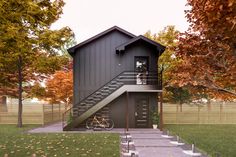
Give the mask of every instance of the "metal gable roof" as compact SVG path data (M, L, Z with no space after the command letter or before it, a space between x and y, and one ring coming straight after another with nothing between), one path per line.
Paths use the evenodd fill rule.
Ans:
M139 36L138 36L125 43L121 45L116 48L116 52L118 53L125 50L126 47L138 41L142 40L156 47L159 53L160 51L161 55L165 50L166 47L156 42L141 35Z
M137 37L133 34L117 26L114 26L110 28L90 38L72 47L67 50L71 56L72 55L75 53L75 50L87 44L88 44L93 41L115 30L116 30L133 38Z

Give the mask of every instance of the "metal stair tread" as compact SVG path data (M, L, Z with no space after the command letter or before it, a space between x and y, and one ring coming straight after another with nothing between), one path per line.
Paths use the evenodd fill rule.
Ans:
M135 74L127 72L126 72L116 77L104 86L102 87L94 93L90 95L90 96L86 98L79 103L74 106L73 113L73 115L76 115L76 117L78 120L76 120L74 124L69 125L72 126L76 125L75 123L80 123L89 115L86 114L92 114L100 109L106 105L110 100L108 99L112 99L112 100L117 97L116 94L112 96L113 98L108 97L114 93L114 92L118 91L118 93L117 94L120 95L126 87L122 88L123 85L129 85L129 83L133 84L131 83L135 82L135 81L131 79L133 82L129 82L127 81L130 81L129 78L133 78L136 79ZM108 110L106 110L102 112L108 112ZM80 120L79 119L77 118L81 117ZM98 106L95 104L99 104ZM103 101L104 99L104 103Z
M118 85L109 85L109 87L119 88L118 87L120 86Z
M85 103L92 103L96 101L93 100L85 100Z

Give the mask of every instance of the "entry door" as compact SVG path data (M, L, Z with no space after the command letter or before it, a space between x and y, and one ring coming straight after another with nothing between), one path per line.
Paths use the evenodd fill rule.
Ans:
M149 113L149 102L148 98L137 98L135 101L135 127L138 128L146 128L148 127Z
M148 57L140 56L136 56L135 59L135 71L137 72L136 77L136 84L147 84L147 81L148 67L149 69L148 64Z

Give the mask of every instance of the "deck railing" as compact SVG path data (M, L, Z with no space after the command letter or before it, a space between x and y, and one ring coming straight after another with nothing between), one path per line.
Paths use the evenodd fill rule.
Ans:
M72 121L73 121L73 118L75 118L73 110L73 108L78 107L90 97L101 90L101 89L110 84L110 83L115 81L116 82L119 84L126 85L154 85L158 91L162 89L162 75L160 72L159 74L156 72L151 71L147 72L127 71L124 71L105 84L95 91L89 95L69 109L63 113L63 117L62 121L63 123L63 127L65 126ZM110 95L106 95L99 101L101 101ZM116 90L120 88L122 86L119 86ZM84 113L80 113L80 115L82 114ZM78 114L77 116L79 116Z

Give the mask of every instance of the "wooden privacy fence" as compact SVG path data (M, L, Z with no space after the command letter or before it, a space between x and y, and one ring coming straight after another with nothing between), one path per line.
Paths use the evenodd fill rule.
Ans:
M182 104L182 106L178 104L164 104L163 107L163 116L164 124L236 124L236 103L234 102L223 103L218 102L214 102L210 104Z
M22 118L23 120L23 124L37 124L46 125L54 122L61 121L62 117L62 114L65 110L65 105L63 104L40 104L34 105L36 104L32 105L23 105L23 113ZM15 105L8 105L3 108L2 106L0 109L0 124L17 124L18 116L18 105L14 104Z
M56 104L50 105L52 104L46 104L48 105L43 105L43 118L42 116L43 121L43 125L48 124L59 121L63 120L62 119L62 114L64 113L65 109L65 105L61 104Z

